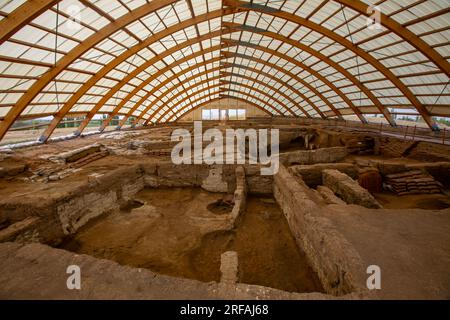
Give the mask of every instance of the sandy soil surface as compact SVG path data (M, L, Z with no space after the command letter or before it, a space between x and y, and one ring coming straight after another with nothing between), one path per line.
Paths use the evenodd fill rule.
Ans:
M172 189L145 189L135 197L145 202L144 206L129 210L124 210L99 219L85 227L60 247L67 250L112 260L124 265L146 268L158 273L210 282L220 280L220 256L224 251L233 250L238 252L242 283L262 285L293 292L315 292L322 291L318 279L308 266L305 256L298 250L284 217L273 199L249 198L247 211L239 222L237 228L230 232L214 232L214 215L205 207L224 196L216 193L211 193L198 189L176 188Z
M447 191L446 194L425 194L409 195L399 196L395 194L387 192L373 194L377 200L384 208L389 209L413 209L415 208L429 210L440 210L450 208L450 198Z
M360 254L365 265L378 265L381 269L381 289L377 292L382 299L450 299L450 252L449 248L450 240L450 209L438 211L427 211L415 209L400 210L376 209L368 209L356 206L330 206L322 211L326 216L331 219L341 233L347 238Z

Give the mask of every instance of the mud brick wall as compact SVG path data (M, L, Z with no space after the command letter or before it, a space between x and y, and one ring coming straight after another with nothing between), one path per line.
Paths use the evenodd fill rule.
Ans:
M98 177L95 181L91 181L84 185L64 199L59 199L56 209L64 234L73 234L90 220L105 213L119 208L121 203L127 201L138 192L144 188L143 172L140 166L133 166L131 167L118 169Z
M423 142L419 142L409 153L408 157L419 160L424 161L450 161L450 146L446 145L430 143Z
M77 149L62 153L58 155L49 157L49 160L58 161L64 163L69 163L74 162L93 153L100 152L103 146L100 144L92 144L94 145L90 145Z
M118 200L116 192L112 191L104 193L90 193L71 199L64 203L57 206L57 212L64 234L67 235L75 233L76 231L90 220L108 211L118 208Z
M354 179L358 179L358 172L356 168L353 164L347 163L322 163L324 164L304 165L297 165L289 167L289 171L295 175L300 175L304 182L310 187L314 188L318 186L323 184L322 179L322 171L326 169L334 169L339 171L345 173Z
M366 293L366 289L360 286L364 282L364 270L361 258L353 247L336 229L330 220L320 215L320 208L308 195L308 187L298 178L292 176L285 167L281 167L274 179L274 195L287 219L288 223L298 245L305 253L312 267L318 275L326 292L335 295L342 295L354 292Z
M192 299L205 300L209 299L242 300L260 300L264 299L275 300L281 299L314 300L336 299L336 297L319 293L292 293L262 286L239 283L207 283L194 280L172 277L158 274L146 269L133 268L120 265L113 261L98 259L88 255L81 255L39 244L0 243L0 284L0 299L148 299ZM67 290L67 265L78 264L82 270L82 276L89 280L82 283L82 290ZM341 299L359 299L358 295L352 294Z
M360 186L358 183L347 175L337 170L329 169L323 170L323 184L330 189L336 194L349 204L355 204L363 206L369 208L373 208L377 209L382 207L368 191Z
M236 180L235 173L236 165L175 165L170 162L165 163L153 164L143 164L142 166L145 173L144 178L145 187L203 187L207 186L211 191L233 193L236 188ZM256 165L244 165L248 190L249 193L264 194L268 194L272 193L273 176L262 176L260 172L260 166ZM210 178L211 169L219 176L212 179ZM227 186L227 191L222 191L224 182ZM221 187L214 190L214 183ZM217 170L219 166L221 170Z
M273 176L270 175L266 176L262 176L260 172L261 167L256 165L244 165L246 176L246 180L249 193L254 194L272 194L273 190Z
M395 158L402 157L406 157L422 161L439 161L443 162L450 161L450 146L436 143L432 143L407 140L402 140L390 137L380 137L380 153L385 156Z
M334 147L332 148L326 148L314 150L306 151L298 151L283 153L280 154L280 162L287 166L294 164L302 164L307 165L319 163L332 163L340 161L344 159L348 154L347 148L343 147Z
M65 236L75 233L90 220L108 212L117 209L145 187L201 187L207 179L212 169L218 166L198 165L174 165L170 162L160 164L143 164L117 169L103 175L90 176L86 181L75 184L69 189L61 193L55 194L47 190L39 190L24 197L10 198L0 202L0 218L13 224L21 221L28 217L36 217L40 218L37 223L23 232L18 234L16 238L20 237L53 245L59 244ZM248 179L246 192L271 193L273 181L271 177L261 176L259 166L245 166L245 172ZM224 165L220 167L220 177L216 180L219 185L226 188L215 191L234 193L236 188L236 165Z
M414 169L424 170L445 186L450 186L450 162L433 162L435 163L430 163L417 165L413 164L407 166L408 171L409 170L416 170Z
M384 156L396 158L401 157L414 145L414 141L405 141L393 138L387 137L380 137L380 144L379 149L380 153Z
M126 201L144 187L142 168L138 165L125 168L121 168L78 184L74 184L73 188L67 190L66 192L54 195L50 192L40 190L27 196L26 198L20 197L13 198L0 202L0 212L3 218L9 218L13 222L21 221L27 217L39 217L38 222L30 229L25 231L31 235L32 240L53 245L57 245L65 236L73 233L93 218L119 207L121 203ZM13 241L26 235L21 233L14 239L8 241Z
M245 170L243 166L238 166L235 171L236 177L236 188L234 194L234 205L231 214L232 219L233 223L233 227L241 213L245 211L246 205L247 188L247 184L245 178Z
M0 230L0 242L15 241L18 237L21 243L32 242L33 238L38 236L37 232L33 228L39 221L39 217L29 217L13 224L4 229Z
M3 167L1 163L0 164L0 178L8 177L12 177L20 174L24 172L27 168L28 167L24 164L18 164L8 165L7 167Z

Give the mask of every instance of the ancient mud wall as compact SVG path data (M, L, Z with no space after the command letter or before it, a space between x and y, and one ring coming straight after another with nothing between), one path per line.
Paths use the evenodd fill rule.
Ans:
M361 286L363 279L363 268L361 258L350 243L336 230L331 221L320 215L320 208L308 195L308 187L297 177L292 176L283 165L274 179L274 195L287 219L291 230L299 246L306 254L312 267L317 273L325 290L331 294L342 295L354 292L366 293L366 289Z
M25 198L21 197L2 199L0 203L0 209L1 217L17 223L29 217L39 218L38 222L34 223L31 232L28 226L18 233L16 239L9 239L9 241L16 240L48 243L55 246L64 236L74 233L91 219L112 210L116 209L144 187L143 172L141 166L132 166L132 167L117 169L106 174L89 177L85 183L75 184L73 188L63 193L52 193L51 188L47 190L29 194ZM26 232L30 233L31 237L22 238Z
M385 156L394 158L401 157L405 157L422 161L436 161L445 162L450 161L450 146L435 143L407 140L402 140L390 137L380 137L380 153Z
M280 154L280 162L285 165L289 166L293 164L301 164L308 165L320 163L331 163L340 161L344 159L348 154L346 147L334 147L332 148L325 148L314 150L289 152Z
M323 184L322 177L322 171L326 169L334 169L339 171L345 173L354 179L358 178L358 173L357 169L354 164L348 163L320 163L322 164L306 165L296 165L289 167L289 171L295 175L300 175L305 183L310 187L314 188L318 186Z
M0 241L40 242L52 245L56 245L66 236L74 233L89 221L101 215L118 209L145 187L200 187L212 192L239 193L239 202L244 208L246 192L267 194L272 192L272 176L260 176L260 166L243 166L229 165L219 166L197 165L175 165L168 162L157 164L142 164L124 168L120 168L103 175L95 174L89 175L87 181L76 184L70 189L61 193L52 194L52 186L46 190L29 194L24 198L20 197L10 198L0 200L0 221L11 221L10 226L0 231ZM239 179L236 184L236 169L239 175L246 174L245 180ZM36 218L28 221L24 221L29 217Z
M360 186L357 182L347 175L337 170L331 169L327 169L322 171L323 179L323 184L330 189L336 194L342 198L346 203L351 204L355 204L370 208L380 209L382 207L368 191Z
M207 165L203 164L195 165L175 165L169 162L154 164L143 164L145 187L200 187L212 192L224 192L233 193L236 188L236 181L235 172L237 165ZM244 165L248 192L259 194L268 194L272 193L272 188L273 176L262 176L260 172L260 166L256 165Z
M79 255L63 250L56 249L40 244L31 244L23 245L15 243L0 243L0 254L0 282L5 285L0 287L0 299L151 299L197 299L258 300L271 299L319 300L338 299L334 296L318 293L292 293L262 286L239 283L216 282L208 283L192 280L161 275L146 269L141 269L122 266L112 261L98 259L87 255ZM83 290L67 290L67 266L73 264L79 265L83 271L83 276L90 281L83 282ZM358 295L353 294L338 298L345 299L359 299Z

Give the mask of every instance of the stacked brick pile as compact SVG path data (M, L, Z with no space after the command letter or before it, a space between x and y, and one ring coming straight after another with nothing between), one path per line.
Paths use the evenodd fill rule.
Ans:
M94 153L82 158L79 160L69 165L69 167L74 168L79 168L86 165L91 162L98 160L110 154L109 153L108 151L100 151L95 153Z
M386 183L390 185L395 193L399 195L416 194L428 194L441 193L441 184L437 181L431 176L419 170L409 171L400 173L392 174L386 176Z

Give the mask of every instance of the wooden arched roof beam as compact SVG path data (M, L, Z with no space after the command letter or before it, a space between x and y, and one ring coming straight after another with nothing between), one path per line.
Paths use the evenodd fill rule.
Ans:
M154 118L156 123L171 111L175 110L179 105L187 101L190 101L191 97L203 92L219 87L223 85L221 82L216 84L208 85L202 88L191 93L183 92L183 94L188 94L174 104L169 108L161 115L152 116L156 114L156 112L151 114L145 122L145 126L149 122ZM288 109L286 105L277 99L272 97L267 93L259 89L256 89L251 86L244 84L240 84L239 87L245 88L251 90L260 94L275 102L284 109ZM280 110L273 106L270 106L270 108L280 115L284 115ZM220 76L213 78L213 80L220 79ZM254 99L258 99L260 101L264 101L261 99L253 96ZM189 88L194 88L198 86L194 85ZM208 83L208 81L204 81L202 84ZM239 90L239 92L245 92Z
M436 51L407 29L399 24L389 17L382 15L382 24L406 40L421 51L423 54L433 60L448 76L449 72L448 62L439 55ZM82 46L89 48L93 46L91 40L107 34L111 28L115 28L119 24L124 22L132 16L139 16L143 11L151 9L150 6L165 6L161 1L153 1L151 4L143 6L145 8L139 8L135 10L115 21L114 26L109 25L104 28L97 34L91 37L83 44L72 50L79 52L82 50ZM13 115L17 113L20 114L29 103L24 104L22 98L17 105L8 114L4 121L0 125L0 139L4 135L6 131L14 121L18 117ZM346 0L335 0L366 15L368 6L360 1ZM23 26L26 22L33 18L32 14L28 14L22 15L22 22L8 22L5 28L1 28L0 30L5 30L5 34L7 34L6 30L18 30L19 26ZM38 81L29 92L31 95L36 94L36 87L39 87L39 82L42 86L42 81ZM232 1L234 6L240 6L247 3ZM35 1L28 1L25 5L32 5L32 3L39 3ZM177 1L164 1L166 5ZM13 12L13 14L17 11L20 15L20 7ZM12 23L16 23L16 27L12 27ZM39 8L33 5L33 9ZM35 14L40 11L37 9ZM413 39L412 41L407 39Z
M128 83L140 73L144 71L151 66L162 60L164 58L182 49L193 45L200 42L217 37L223 32L220 30L205 34L200 37L190 39L184 42L165 51L142 64L137 68L128 74L110 90L98 101L94 107L88 114L86 118L80 125L76 133L78 134L84 130L84 129L93 117L109 99L113 97L120 89ZM207 51L199 52L199 55L202 55L208 52L213 52L211 48L210 47ZM224 46L223 44L215 47L217 52L217 48ZM232 45L234 44L225 44L225 46ZM181 59L178 61L185 60L186 59Z
M193 38L177 46L172 48L153 58L134 70L123 79L106 94L89 113L84 122L80 125L80 129L76 132L78 133L82 132L92 118L103 105L118 91L132 79L156 61L157 57L160 61L164 57L182 48L207 39L216 37L218 33L226 34L241 30L238 28L226 28L228 29L218 31L203 35L199 38ZM313 74L322 81L339 94L340 91L329 81L314 70L291 58L284 54L284 59ZM57 124L57 123L50 126L40 141L45 141L49 136L49 130L53 131ZM349 105L355 113L360 117L361 121L366 122L364 118L357 108L351 103ZM233 46L238 45L233 42L227 41L221 46ZM350 73L346 72L348 76L353 77ZM144 115L149 109L143 111ZM58 120L58 122L62 119L61 115ZM349 99L344 100L348 103ZM68 113L69 109L64 111ZM330 60L335 66L337 65ZM345 69L341 68L339 69L343 70Z
M47 129L43 135L41 141L45 141L56 127L58 122L62 119L61 115L70 111L70 109L66 106L64 106L62 112L57 115L51 125ZM108 99L104 100L102 98L102 105L98 104L96 107L100 105L98 108L96 108L90 112L87 118L87 122L83 122L81 126L81 132L90 120L107 100L112 97L114 93L120 89L110 91L111 94L108 94ZM73 99L69 100L70 104L77 99L82 96L81 91L78 91ZM359 116L362 121L366 121L355 107L353 111ZM235 29L236 26L231 26L227 25L229 29ZM125 82L123 80L121 83L123 87ZM171 32L167 31L165 35L169 34ZM198 23L199 18L196 22ZM349 105L352 106L352 104ZM172 31L174 30L169 30Z
M264 112L270 116L273 116L273 114L259 105L252 101L241 97L237 97L232 95L223 95L223 94L216 98L210 99L201 103L190 109L183 112L183 114L178 117L175 117L175 119L173 122L180 118L183 115L202 107L215 102L218 101L225 99L230 99L246 103ZM184 107L183 110L185 109Z
M293 23L304 26L321 34L331 39L352 51L380 72L400 90L403 94L412 104L420 114L429 127L433 130L439 130L439 128L423 105L404 83L387 68L375 58L345 38L330 30L309 20L288 12L283 11L261 5L255 5L251 3L234 0L223 0L225 5L243 11L253 11L279 18L284 19ZM381 104L375 96L370 92L365 92L369 99L375 102L375 105L385 117L390 124L395 126L395 123L387 108L383 108ZM242 28L243 26L238 24L229 23L229 27L233 27ZM252 32L253 27L244 26L248 32ZM265 32L285 38L278 34L266 30ZM306 49L308 47L302 44ZM317 58L322 59L316 55ZM303 50L308 52L308 50ZM327 60L332 60L327 58Z
M261 34L282 41L309 53L314 56L323 61L337 70L346 77L364 92L366 95L374 104L386 118L391 125L395 126L395 123L387 109L382 107L380 102L371 92L368 88L363 85L350 73L332 60L311 48L293 40L272 32L260 29L252 28L250 29L246 26L229 23L224 25L226 28L224 34L228 29L228 33L238 30L241 31L246 31ZM358 50L354 48L349 41L339 36L337 36L344 46L353 51ZM384 68L386 73L390 73L387 69L372 57L372 65L381 72L380 68ZM122 84L122 87L127 82L123 81L107 94L111 96L120 89L114 89ZM360 111L356 108L351 110L360 117L361 121L366 122ZM226 43L236 45L244 44L231 40L229 40L224 42ZM295 65L295 60L287 56L287 60ZM314 70L310 68L308 70L310 73ZM272 51L279 52L271 49L267 49ZM371 57L366 52L365 55ZM364 54L363 50L359 50L360 51ZM325 28L318 26L319 27L326 30ZM408 92L410 90L405 87ZM298 16L292 15L292 16L296 17ZM393 77L395 76L391 73Z
M46 141L62 119L66 113L70 111L72 107L82 96L85 93L100 79L116 66L130 56L143 48L156 41L163 38L172 33L194 24L221 16L233 13L235 11L227 10L217 10L196 18L187 20L175 26L169 28L151 37L151 40L147 40L143 43L136 46L129 50L131 53L126 52L116 59L112 61L104 68L96 74L95 79L91 78L84 86L77 91L61 109L55 117L51 124L40 138L42 142ZM80 128L76 133L78 134L82 132L92 118L103 105L110 98L124 85L135 76L130 75L124 79L128 81L123 80L118 84L100 101L96 105L86 118L86 120L80 124ZM227 28L230 29L221 32L222 35L228 33L233 32L232 28ZM360 117L363 122L365 121L358 112L356 108L351 109ZM331 107L332 110L338 115L335 108ZM320 114L320 110L316 108L316 112ZM132 74L135 74L135 71L141 69L135 69ZM329 102L326 105L331 106Z
M90 121L106 102L125 84L136 76L141 72L170 54L179 50L180 46L175 46L162 54L154 57L138 67L124 78L125 81L120 82L107 93L88 113L84 121L80 125L75 134L79 135L84 129ZM180 59L162 69L137 86L126 98L122 100L114 110L110 117L112 118L117 112L119 105L120 108L149 83L158 77L169 71L178 64L181 64L201 55L219 50L223 45L218 45L206 49L202 52L197 52L193 55ZM81 96L77 92L77 97L72 97L61 110L41 137L40 141L45 142L50 136L58 124L76 103ZM217 31L209 35L211 39L221 34L220 31ZM190 45L196 42L190 42Z
M6 41L24 26L33 20L41 14L62 0L28 0L17 8L5 18L0 21L0 45Z
M170 97L168 101L158 108L153 114L157 114L159 111L164 110L165 106L169 110L174 109L174 107L177 103L171 106L168 104L180 97L182 97L187 94L189 90L192 90L197 87L202 85L207 84L212 81L219 80L223 77L220 75L218 76L209 78L199 82L195 83L183 90ZM280 106L291 114L291 115L296 116L296 115L286 104L282 102L278 99L271 96L266 92L255 88L255 92L259 93L266 96L274 101ZM248 89L253 87L242 83L242 86ZM202 75L196 75L191 78L194 79L200 77ZM165 96L170 92L166 91ZM219 86L223 84L221 80ZM218 69L214 71L217 71L221 68L216 68ZM269 88L273 91L275 89ZM179 101L185 101L184 100ZM281 115L281 110L280 113Z
M437 66L450 78L450 63L433 48L415 34L405 27L380 11L380 24L413 46ZM352 9L366 16L370 16L369 10L370 6L361 1L349 0L332 0ZM225 4L229 0L224 0Z
M330 64L360 88L372 101L385 116L389 120L392 125L396 125L391 117L387 109L383 108L377 98L348 72L330 59L310 48L285 37L279 36L286 41L304 51L306 51L313 55L322 57L329 66ZM106 99L102 99L92 111L86 120L88 121L81 124L81 132L90 120L107 100L115 94L120 88L128 82L123 80L113 88L108 94ZM226 29L221 31L223 34L230 33L237 30L242 32L246 27L246 26L230 24L225 24ZM267 31L258 29L251 32L260 33L276 39L279 35ZM349 104L355 114L364 122L367 122L359 110L352 104ZM311 68L307 69L300 66L301 68L306 70L311 73L314 71L317 78L319 74ZM296 64L293 58L289 58L288 61L294 64ZM336 86L329 86L335 90ZM319 77L323 82L324 77ZM327 85L331 81L326 81ZM145 110L143 112L145 113L149 110ZM234 42L230 42L236 45Z
M182 70L179 74L176 74L165 80L142 97L129 112L126 118L122 119L118 127L119 128L127 121L129 116L152 95L168 84L175 80L178 76L194 70L206 65L209 64L220 61L224 57L216 57L199 63ZM116 114L135 94L149 83L167 71L167 69L184 62L184 59L175 62L167 67L159 71L144 81L137 87L125 98L119 103L113 111L103 123L100 129L100 131L104 130ZM279 83L283 86L287 85L278 78L261 70L245 66L241 67L262 75ZM307 97L298 90L292 87L286 86L292 91L312 106L314 109L319 111L318 114L322 116L322 118L327 118L323 114L320 113L320 109ZM279 68L279 71L283 72L289 76L293 77L304 85L309 85L308 83L292 74L288 71L277 66L266 62L265 65L273 67ZM331 103L317 91L320 97L327 105L331 105ZM228 67L226 63L225 65L221 65L220 69L224 69ZM341 116L340 113L336 113L337 117ZM304 112L307 117L311 117L305 112ZM185 58L192 58L192 55ZM193 54L198 56L198 53ZM313 87L310 88L314 89L316 91Z
M352 110L363 122L367 122L361 113L347 97L335 86L330 81L313 69L309 68L305 65L296 60L293 59L286 55L274 50L263 47L251 45L252 47L280 57L306 71L312 74L328 86L340 96L349 105ZM133 78L136 74L135 73L136 69L127 77L117 85L102 99L92 111L90 117L92 118L101 107L112 96L124 85L129 81L127 78ZM346 75L350 77L349 80L365 91L370 93L367 88L363 87L350 73L346 72L343 68L338 66L337 64L330 60L333 67L338 68L346 73ZM225 41L224 46L235 46L237 43L230 41ZM147 112L151 106L148 106L135 121L139 121L142 117L141 116ZM227 58L234 53L226 52L222 52ZM130 110L130 116L140 104L137 104L134 109ZM223 30L224 34L232 32L232 30ZM88 117L85 126L91 120ZM180 48L185 45L180 45L176 48ZM162 58L165 54L157 56ZM294 47L299 45L294 43ZM148 67L147 62L144 66ZM194 39L188 40L193 42ZM231 27L226 29L232 29Z
M220 45L209 48L202 52L197 52L182 59L174 61L173 63L160 70L142 82L119 103L108 117L103 122L99 131L103 131L108 125L114 116L119 113L128 101L147 85L176 66L187 61L186 59L190 60L201 55L208 53L210 48L213 52L222 46ZM126 115L119 123L116 129L120 129L137 108L145 102L149 97L153 95L162 88L178 78L181 75L212 63L219 62L223 58L219 56L203 62L196 64L184 69L179 73L173 75L167 78L149 91L136 103L133 106L126 114Z
M321 93L307 82L291 72L277 65L261 59L255 57L242 54L233 54L229 52L222 52L222 54L227 55L227 54L251 61L268 66L278 71L287 75L291 78L295 80L300 83L306 87L322 100L334 113L338 118L342 119L342 115L339 110L335 108L331 102ZM224 63L224 67L236 67L246 69L253 71L258 69L243 65L238 65L230 63ZM345 101L342 96L345 97L341 91L337 90L333 90L337 94L352 108L352 101ZM316 111L320 116L321 112L317 107L314 108ZM316 105L308 101L313 107ZM274 81L275 79L279 80L277 77L273 77Z
M171 119L175 119L171 122L175 122L183 116L197 109L212 103L218 101L225 99L232 99L246 103L247 103L263 111L271 116L273 115L268 111L252 101L242 98L231 95L227 95L221 94L220 97L212 99L208 101L203 102L188 110L185 110L187 108L184 108L179 111L184 110L183 112L177 116L173 117L171 117Z
M244 31L263 35L267 37L281 41L299 49L312 55L333 68L343 75L362 91L372 102L385 117L392 126L395 126L395 123L387 109L383 107L381 103L375 95L352 74L340 65L321 53L306 45L294 40L273 32L237 24L232 25L230 24L227 26L231 29ZM238 41L230 39L223 39L224 42L234 43L235 46L240 45L250 47L254 47L254 44L247 42ZM278 51L268 48L267 50L271 52L275 55ZM288 62L295 63L295 59L289 57ZM352 110L358 115L362 113L357 109ZM308 67L307 71L312 72L313 69ZM349 49L352 47L348 41L348 43ZM373 66L381 72L381 70L374 65ZM318 71L316 74L320 74ZM377 62L376 64L381 64Z
M81 127L81 132L90 120L107 100L112 97L114 93L120 89L112 89L108 95L111 97L103 101L102 99L103 104L99 107L92 110L89 114L87 118L86 117L87 122L83 122L80 127ZM42 137L41 141L45 141L49 136L56 126L58 122L62 119L60 115L56 117L55 121L46 131ZM229 29L234 29L238 28L241 29L246 27L244 26L237 26L229 24L225 26ZM360 118L364 123L365 121L360 112L355 108L351 110L353 110ZM386 115L388 113L387 109L379 107L380 111ZM125 85L123 80L121 82L122 86ZM267 31L262 30L260 31L266 33ZM76 94L81 96L79 92ZM68 112L68 110L64 110L62 111ZM393 121L391 118L391 125ZM200 21L197 19L197 23ZM376 99L373 95L371 96ZM99 105L98 103L96 107ZM225 33L226 31L222 32ZM369 95L370 98L370 92ZM366 94L367 96L367 91Z
M28 0L15 10L4 19L0 21L0 45L26 24L34 19L47 10L62 0ZM434 49L419 37L408 29L388 16L380 12L380 24L413 46L443 71L450 79L450 65L447 60L443 57ZM351 0L332 0L346 7L350 8L361 14L369 17L372 13L369 13L370 6L361 1ZM247 7L250 5L246 2L231 0L223 0L224 6L237 7Z
M155 123L161 121L168 113L172 111L174 113L164 122L169 122L179 111L189 107L189 104L181 108L180 110L174 111L176 107L177 107L184 102L190 100L194 96L205 91L221 86L223 84L216 84L202 89L192 93L187 96L183 99L176 103L173 108L167 109L162 115L155 117ZM278 109L270 105L265 101L260 98L255 96L250 93L243 91L235 89L227 89L223 88L219 93L228 92L234 92L242 94L252 98L258 101L262 104L268 106L270 109L276 111L273 114L283 115ZM196 101L201 100L205 98L205 96L201 97L190 102L194 105ZM148 124L152 118L150 117L145 121L144 125ZM241 86L250 89L250 86ZM270 97L266 93L265 96Z
M270 62L252 57L246 56L247 58L276 69L302 84L318 96L329 106L331 110L335 109L338 117L341 117L340 113L333 107L329 100L326 98L318 91L308 83L302 79L295 75L289 71L282 68ZM315 72L316 71L312 70L317 77L331 88L351 107L356 108L348 98L328 80ZM130 110L125 118L119 124L118 128L120 128L139 106L143 104L153 93L160 89L159 87L157 90L153 90L141 98L139 102L134 105ZM136 121L137 122L141 119L143 115L147 113L152 106L150 105L145 109L144 109L138 117ZM155 79L158 74L155 75L145 81L142 85L145 86L149 82ZM228 52L221 52L226 57L231 53ZM303 64L298 65L303 69ZM228 63L223 66L227 67ZM180 62L185 62L184 59ZM117 107L115 111L119 110ZM113 111L112 116L115 115ZM193 54L198 55L199 53Z
M326 119L326 117L315 104L311 102L311 100L302 94L297 90L287 85L278 78L270 74L255 68L249 67L245 69L258 74L265 78L269 79L280 84L285 87L289 88L293 92L300 96L305 101L314 109L315 109L318 114L322 119ZM236 77L244 79L248 81L254 82L264 86L268 86L268 83L262 81L245 75L222 71L221 74L222 78L229 77ZM277 89L275 91L289 101L295 106L308 118L312 118L312 116L291 97L283 92L281 92ZM227 65L222 65L221 68L224 69Z
M117 128L119 129L128 119L136 109L146 101L149 97L169 83L177 78L177 75L173 75L172 77L168 78L162 82L157 86L150 91L139 100L128 112L126 116L120 122ZM180 75L199 68L207 64L219 61L224 57L217 57L212 59L193 65L186 69L183 69L179 75ZM114 115L116 115L118 112L131 97L127 97L121 101L121 102L104 122L100 130L103 130L109 123ZM248 69L254 72L267 76L283 85L287 85L279 79L262 71L258 69L245 66L247 70ZM288 88L310 104L314 106L313 102L298 90L290 87ZM140 86L144 86L158 77L160 72L165 73L164 69L155 74L151 77L143 82ZM273 64L266 62L266 65L280 68L280 72L285 72L288 76L292 75L295 77L293 74ZM296 81L297 80L303 84L308 85L308 83L297 77ZM326 97L321 96L325 102L325 103L330 104L330 102L324 98ZM221 69L227 68L227 64L221 65ZM178 64L178 62L174 62L174 64ZM198 53L194 54L198 56Z
M179 0L154 0L130 12L125 14L113 22L112 22L90 36L64 56L48 71L38 79L8 112L0 124L0 141L7 131L17 118L33 100L51 81L71 64L79 58L90 49L105 39L129 24L149 14L178 1Z
M239 42L231 40L223 40L231 46L231 44L250 47L250 48L268 53L283 59L294 65L295 65L313 75L328 86L335 92L339 94L344 101L349 105L352 110L360 119L364 123L368 123L364 117L359 109L352 103L350 99L343 94L339 88L338 88L330 81L315 70L301 63L287 55L283 54L278 51L265 47L246 42ZM359 82L356 78L343 68L337 64L332 61L323 61L326 63L330 62L330 66L334 68L339 72L368 96L369 99L375 104L381 105L379 101L370 92L366 87ZM235 56L239 56L252 57L238 53L228 52L223 52L223 54L227 55L227 58L231 58Z
M345 95L331 82L323 76L313 69L310 68L298 61L293 59L285 54L279 52L268 48L247 43L240 42L240 45L245 45L250 46L255 49L277 56L283 59L312 74L328 86L334 91L340 95L344 100L352 109L354 113L360 116L361 121L366 122L365 118L363 117L361 113ZM150 105L145 109L143 110L136 120L136 123L141 119L143 115L147 113L152 106ZM364 88L352 75L347 72L346 73L350 76L349 80L358 86ZM237 54L233 53L224 51L221 53L227 58L229 58ZM227 46L234 46L238 44L233 41L229 41L225 40L224 43ZM338 66L333 62L334 66L343 69ZM368 91L366 87L364 91Z
M236 97L231 93L235 93L244 95L248 98L247 99L243 99L247 102L252 101L248 99L252 99L256 100L263 105L265 105L272 109L274 108L268 104L267 101L265 101L258 97L254 96L250 93L235 89L224 88L220 91L219 96L223 98L230 97ZM176 111L174 111L172 115L165 121L163 122L171 122L173 118L179 118L179 116L177 117L177 114L189 108L191 106L188 104ZM171 109L167 110L163 115L161 115L158 119L159 122L165 115L171 111L173 110ZM253 102L253 105L258 105L257 103ZM189 109L189 111L195 109L195 107L191 109ZM150 120L148 118L147 121L144 125ZM260 106L260 109L265 109ZM274 115L273 113L270 115ZM200 100L202 99L197 99Z
M221 17L223 15L233 14L231 13L235 12L231 9L220 10L222 9L207 13L191 19L186 20L180 23L163 30L153 35L141 42L130 48L111 61L100 70L77 90L58 112L51 123L40 137L40 142L45 142L50 136L57 126L58 124L84 94L85 94L100 80L116 67L134 55L160 40L174 33L202 22ZM89 122L93 115L89 112ZM88 123L82 123L83 129ZM216 31L217 36L220 36L220 31Z
M253 83L257 83L279 94L296 106L304 113L306 117L311 118L311 117L303 108L298 106L298 103L288 96L264 82L259 80L255 79L242 75L235 75L236 77L240 77L253 82ZM171 109L170 103L175 100L181 95L185 93L194 87L208 82L207 80L194 84L193 86L189 87L175 95L169 98L169 100L164 103L159 107L150 115L149 120L156 114L165 108ZM274 98L270 96L269 97L283 107L292 115L296 117L297 115L285 104ZM198 73L185 81L188 82L204 75L206 72ZM255 88L255 91L263 95L267 95L267 93ZM171 91L169 88L159 99L167 95ZM213 72L221 70L221 67L216 68L216 70L211 70L208 72ZM219 77L211 78L212 79L219 79L223 78L223 73ZM140 117L134 122L136 123L142 118ZM242 85L248 88L252 86Z

